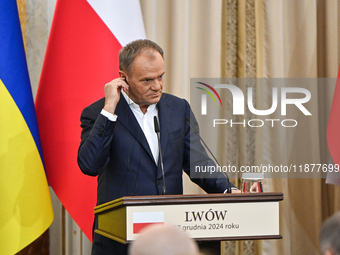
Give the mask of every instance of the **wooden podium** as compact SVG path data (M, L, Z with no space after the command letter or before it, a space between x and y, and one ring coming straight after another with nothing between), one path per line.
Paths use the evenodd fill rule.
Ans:
M98 228L95 232L109 238L122 243L128 243L136 239L140 230L147 225L157 223L171 224L187 232L189 236L199 241L253 240L264 239L279 239L283 237L279 234L279 201L283 200L283 193L244 193L242 194L218 194L196 195L176 195L154 196L134 196L124 197L95 207L95 213L98 217Z

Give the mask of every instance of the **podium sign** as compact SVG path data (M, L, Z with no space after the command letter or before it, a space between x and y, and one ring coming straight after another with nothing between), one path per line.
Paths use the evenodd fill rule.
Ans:
M146 226L152 224L170 224L186 232L191 237L197 240L237 240L260 239L275 239L282 238L279 233L279 201L283 200L283 193L258 193L254 194L224 194L163 196L125 197L113 201L96 207L95 212L98 216L98 228L96 232L114 240L125 243L135 240L142 229Z

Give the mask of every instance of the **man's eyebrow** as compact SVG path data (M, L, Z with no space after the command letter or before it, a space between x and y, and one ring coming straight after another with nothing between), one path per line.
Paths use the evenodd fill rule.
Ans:
M166 73L164 71L162 74L157 76L153 78L149 77L144 77L140 80L151 80L156 79L160 76L162 76Z

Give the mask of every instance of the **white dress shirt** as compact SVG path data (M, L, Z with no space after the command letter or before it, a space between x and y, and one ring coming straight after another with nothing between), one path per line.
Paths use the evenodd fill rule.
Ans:
M158 143L158 139L154 129L154 116L157 116L158 120L158 110L155 104L149 105L145 114L141 110L139 105L134 102L121 90L121 95L123 95L133 113L137 120L145 136L148 143L156 164L158 164L159 152ZM118 116L110 113L102 109L101 114L105 116L112 121L116 121Z

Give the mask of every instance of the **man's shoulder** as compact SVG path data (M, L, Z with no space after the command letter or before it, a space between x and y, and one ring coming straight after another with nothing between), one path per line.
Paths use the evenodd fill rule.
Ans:
M165 93L163 93L161 99L161 100L174 102L175 103L184 104L188 104L188 103L185 99L181 98L178 97L171 94Z
M90 107L103 106L105 102L105 97L102 98L89 105L88 107Z
M190 106L188 102L186 100L170 94L164 93L163 93L162 97L158 105L159 106L158 108L162 114L171 114L172 116L176 116L176 118L180 119L183 117L184 119L187 118L190 113Z
M105 99L104 97L98 100L86 107L87 108L91 108L95 109L99 108L102 109L104 107Z
M83 109L83 113L95 112L95 113L99 114L102 109L103 109L105 101L105 98L102 98L93 103L87 106Z

